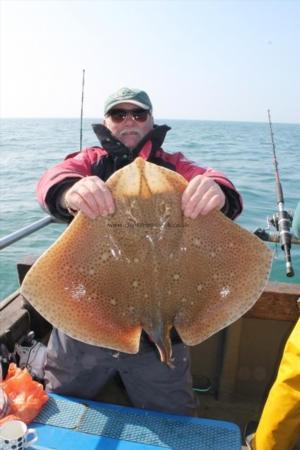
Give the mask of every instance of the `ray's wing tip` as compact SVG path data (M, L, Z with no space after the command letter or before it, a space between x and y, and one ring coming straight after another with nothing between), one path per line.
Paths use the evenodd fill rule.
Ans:
M245 302L240 310L238 310L238 304L236 304L236 308L233 312L231 309L231 314L228 313L227 318L222 320L217 320L213 327L209 328L204 334L202 330L200 335L195 332L190 333L192 328L199 330L199 329L203 330L202 323L201 324L196 320L194 324L187 327L180 325L175 327L178 334L183 343L188 346L193 346L198 345L226 328L232 325L243 317L246 313L252 309L261 296L268 281L268 278L271 271L271 264L268 269L259 286L257 286L257 292L249 302L249 300ZM186 333L185 329L188 329L188 332Z

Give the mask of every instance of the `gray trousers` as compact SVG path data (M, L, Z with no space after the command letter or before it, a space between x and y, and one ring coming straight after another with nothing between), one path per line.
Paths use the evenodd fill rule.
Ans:
M66 395L71 395L89 399L93 399L105 385L115 374L119 373L132 404L137 407L185 415L196 415L197 402L192 387L192 379L190 369L190 358L189 349L182 343L173 344L173 360L174 368L170 368L165 364L160 362L159 353L153 345L147 342L141 342L141 348L138 354L133 355L89 345L78 341L68 336L54 328L49 341L45 372L46 390Z

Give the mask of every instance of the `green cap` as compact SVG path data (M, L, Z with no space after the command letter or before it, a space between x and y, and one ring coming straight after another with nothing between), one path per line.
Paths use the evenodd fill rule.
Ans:
M138 106L141 108L152 111L152 105L148 94L144 91L138 89L134 89L123 87L108 97L105 103L104 108L104 114L108 113L110 109L119 104L124 102L133 104Z

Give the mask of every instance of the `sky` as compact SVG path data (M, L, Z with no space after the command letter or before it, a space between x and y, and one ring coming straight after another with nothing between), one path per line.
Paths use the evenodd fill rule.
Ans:
M271 110L273 122L300 123L300 0L221 1L157 0L122 1L112 0L0 0L0 117L79 117L81 105L82 73L85 68L84 117L103 118L103 104L107 96L121 87L127 86L146 90L153 102L155 118L267 122L267 109Z

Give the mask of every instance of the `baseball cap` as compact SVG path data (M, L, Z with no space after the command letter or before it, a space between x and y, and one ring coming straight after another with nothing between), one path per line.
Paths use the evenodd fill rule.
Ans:
M145 91L138 89L132 89L127 87L123 87L108 97L104 105L104 114L107 114L111 108L121 103L130 103L140 107L141 108L152 111L152 105L150 99L148 95Z

